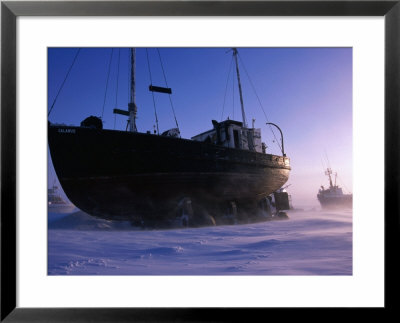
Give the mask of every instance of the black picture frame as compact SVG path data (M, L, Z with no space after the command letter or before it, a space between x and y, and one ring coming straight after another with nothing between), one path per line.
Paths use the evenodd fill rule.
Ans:
M251 1L197 1L26 1L1 1L1 8L1 296L1 322L84 322L88 321L105 322L139 322L146 321L161 322L172 321L176 322L197 321L238 321L243 314L247 317L246 321L253 321L260 317L269 319L272 311L278 320L283 319L287 309L223 308L28 308L17 308L16 303L17 297L16 274L17 270L16 257L16 206L17 200L16 165L17 161L16 150L17 125L16 120L16 20L18 16L384 16L385 20L385 189L385 307L367 311L370 320L396 311L396 294L399 283L396 262L399 254L399 231L400 227L399 210L399 166L400 50L400 0L390 1L385 0L375 1L335 1L325 0L303 1L275 1L271 0ZM327 308L329 318L344 318L338 312ZM301 309L291 309L303 313Z

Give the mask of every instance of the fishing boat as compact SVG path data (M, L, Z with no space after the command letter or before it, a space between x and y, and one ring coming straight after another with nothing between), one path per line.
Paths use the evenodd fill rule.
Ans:
M135 49L130 49L130 101L127 106L127 110L114 109L114 113L126 116L128 124L126 131L104 129L101 118L91 116L84 120L79 127L48 123L48 139L51 156L57 176L66 195L79 208L92 216L113 220L127 220L137 223L152 224L173 221L182 209L190 209L191 223L197 223L211 212L215 220L229 207L241 210L256 208L260 201L283 186L289 178L290 162L284 151L282 134L282 155L266 154L266 145L261 142L261 130L247 125L246 121L237 56L238 52L236 48L232 50L236 65L236 69L243 121L227 120L220 122L212 120L212 128L189 139L181 138L179 128L174 128L161 133L139 132L136 125L138 109L135 100ZM148 89L153 92L171 94L171 88L155 86L151 84Z
M52 187L48 189L48 211L54 213L68 213L72 212L75 208L76 207L72 204L63 199L59 191L58 186L56 186L54 182Z
M352 194L344 194L342 188L336 184L337 173L335 173L335 180L334 185L331 176L333 174L331 168L328 167L325 172L329 179L329 188L325 189L322 185L317 195L317 197L323 209L342 208L352 208Z

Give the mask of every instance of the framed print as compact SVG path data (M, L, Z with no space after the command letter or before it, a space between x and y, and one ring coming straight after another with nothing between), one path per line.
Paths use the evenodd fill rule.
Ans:
M398 190L399 26L400 4L396 1L73 1L3 1L1 8L2 21L1 178L1 319L10 322L35 320L42 321L234 321L238 310L245 315L266 315L268 310L304 308L376 308L378 312L394 310L394 299L389 290L399 282L394 272L393 255L398 253ZM258 116L246 115L243 100L247 92L257 92L260 82L251 82L252 71L271 76L260 93L256 93L251 104L262 106ZM354 211L317 213L313 208L302 208L309 190L316 208L328 206L333 190L336 202L351 203ZM148 112L135 102L143 101L135 77L149 80ZM211 92L223 83L223 89L238 93L225 95L222 110L211 107L219 94ZM315 186L308 169L327 175L329 188ZM265 95L278 112L269 119L261 102ZM346 169L343 183L331 168L329 158ZM197 128L193 120L211 120L218 113L211 130ZM174 85L193 100L175 104ZM270 141L264 141L260 122L274 133ZM241 230L217 231L228 224L244 224ZM172 116L168 128L161 124L170 104ZM289 201L289 169L294 175L292 179L294 200ZM157 217L131 216L152 208ZM234 175L239 166L250 170L244 178ZM221 191L226 197L223 208L214 200ZM108 177L109 165L118 159L117 171ZM101 98L95 104L93 88L101 89ZM169 97L159 108L155 95ZM83 120L80 127L70 126L72 118ZM259 230L250 222L266 224L264 232ZM129 181L133 162L136 186ZM67 216L58 217L60 207L68 209ZM201 104L202 93L209 93L207 104ZM109 136L121 143L120 148L110 144ZM192 140L181 140L181 133L187 132ZM197 68L181 67L183 62L192 64ZM248 167L253 151L256 161ZM58 195L59 183L66 195ZM323 147L327 150L320 166ZM58 230L63 226L77 231ZM86 77L90 74L98 75L94 80ZM196 227L212 227L211 232ZM184 77L180 85L175 76ZM286 218L290 221L266 221ZM251 200L252 194L263 199ZM276 223L290 223L279 228ZM213 178L224 170L223 177ZM302 178L296 168L304 170ZM131 72L121 76L120 70Z

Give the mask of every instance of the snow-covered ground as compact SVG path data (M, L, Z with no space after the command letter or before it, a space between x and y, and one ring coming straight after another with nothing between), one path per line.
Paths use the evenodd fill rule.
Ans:
M352 211L323 211L316 209L288 211L289 220L271 221L252 224L218 226L198 228L159 230L143 230L132 228L128 223L99 220L79 211L71 214L57 214L49 213L48 248L48 275L55 275L352 275Z

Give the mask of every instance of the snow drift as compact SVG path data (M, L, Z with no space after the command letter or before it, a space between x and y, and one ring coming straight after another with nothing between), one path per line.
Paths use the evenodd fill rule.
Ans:
M132 226L127 222L114 222L94 218L81 211L60 217L49 213L48 236L48 275L55 275L352 275L352 211L334 211L330 212L311 209L311 210L288 211L289 221L270 221L250 224L181 229L159 230L144 230Z

